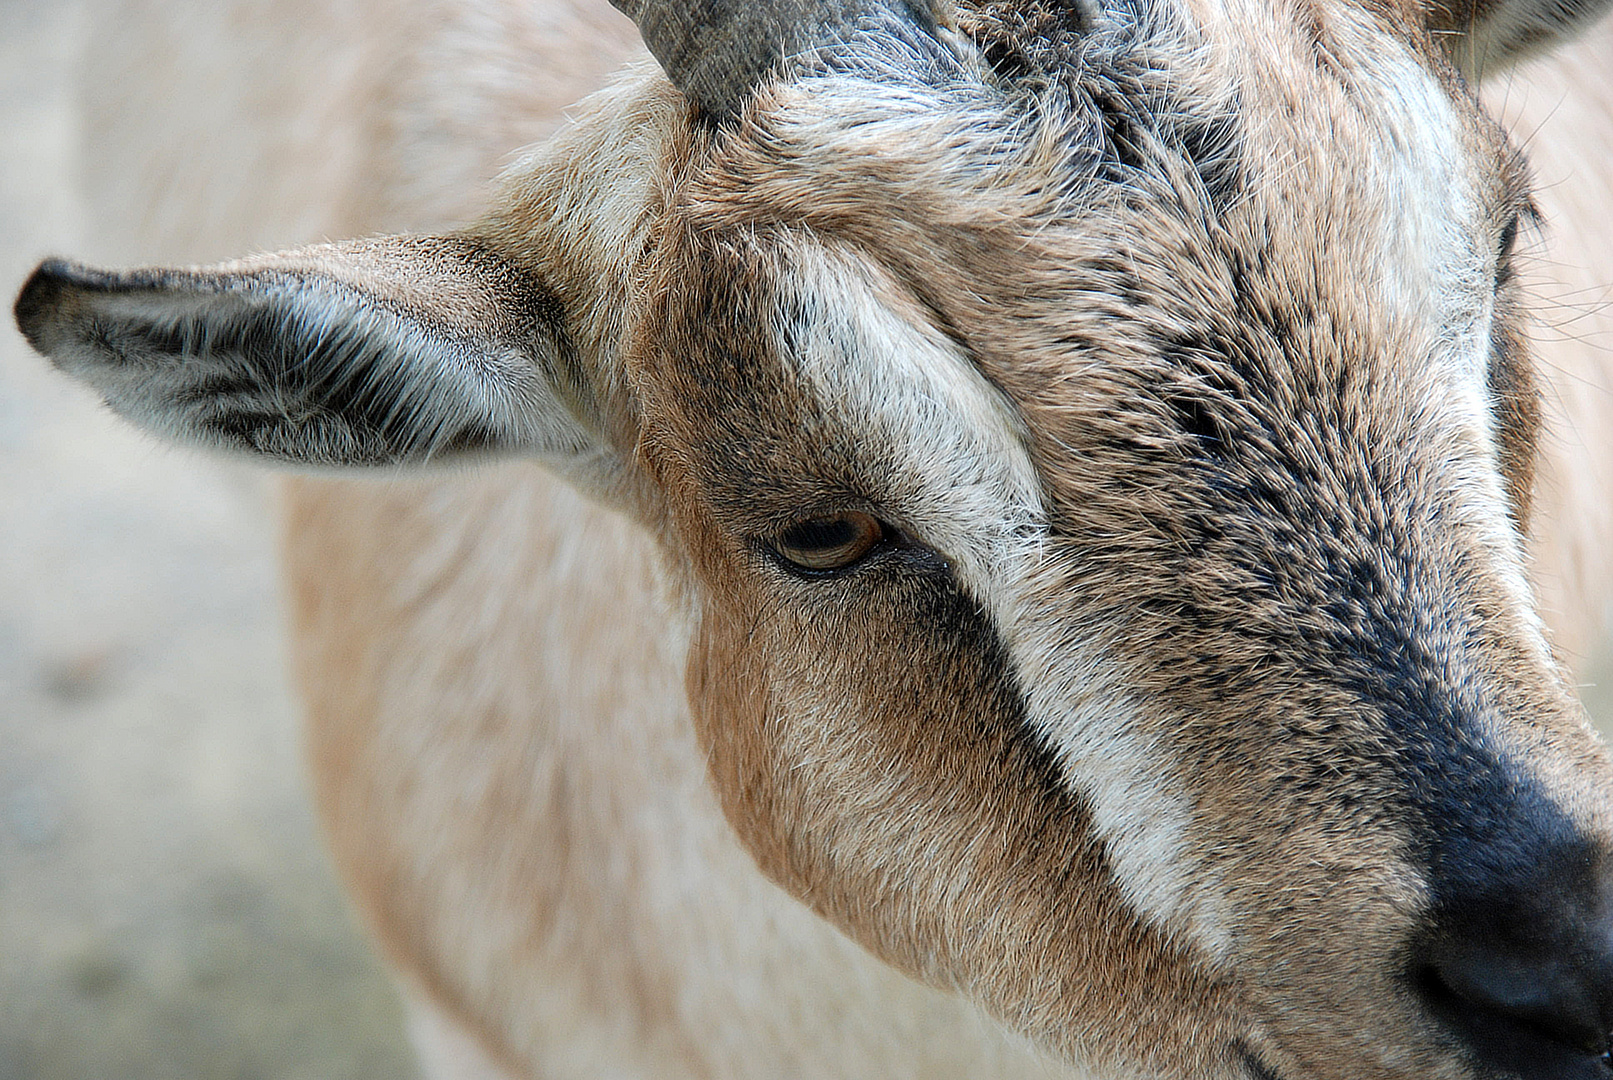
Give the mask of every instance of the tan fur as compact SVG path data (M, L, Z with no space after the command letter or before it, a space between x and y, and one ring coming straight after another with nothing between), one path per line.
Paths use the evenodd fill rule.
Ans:
M310 762L336 860L388 956L423 997L513 1076L1246 1076L1245 1049L1286 1078L1467 1076L1388 975L1428 896L1402 824L1351 812L1331 789L1296 807L1290 777L1327 760L1370 810L1371 752L1393 750L1358 699L1308 668L1304 643L1336 629L1296 572L1261 606L1247 565L1202 542L1171 467L1192 448L1165 406L1201 394L1209 427L1247 409L1321 464L1304 500L1324 524L1286 547L1256 528L1228 547L1272 543L1270 566L1327 566L1379 550L1355 529L1367 520L1436 564L1411 600L1381 564L1388 601L1435 613L1406 638L1445 681L1497 703L1483 731L1544 781L1578 827L1609 842L1608 766L1547 654L1590 656L1613 614L1613 352L1609 314L1613 26L1490 90L1535 164L1547 237L1525 242L1530 288L1574 306L1541 314L1565 332L1511 327L1511 293L1495 318L1532 339L1548 434L1535 461L1527 367L1502 380L1516 403L1491 415L1472 392L1490 244L1516 175L1478 168L1511 155L1407 6L1326 5L1297 20L1285 5L1202 1L1163 49L1175 91L1210 116L1237 111L1257 179L1211 215L1214 181L1167 164L1149 189L1082 204L1051 94L984 168L967 113L909 116L849 75L765 89L734 134L693 127L677 94L645 71L585 107L551 146L519 160L469 238L550 288L597 361L572 407L608 451L568 486L528 461L421 479L289 482L285 547L297 668L309 703ZM297 14L296 57L215 106L245 124L196 117L253 152L224 177L192 133L106 153L99 191L105 204L165 185L120 161L167 162L181 177L147 222L185 259L334 232L434 228L482 213L482 183L623 56L631 30L598 7L461 2L359 25L316 6ZM954 556L957 588L803 589L745 543L837 498L866 500ZM1210 362L1190 379L1157 354L1157 340L1243 332L1227 312L1304 313L1247 347L1257 363L1292 371L1289 395L1215 394ZM885 366L829 386L780 360L789 333L812 355ZM1411 447L1391 488L1361 479L1354 445ZM864 299L837 323L789 317L838 291ZM247 264L351 273L322 254ZM1320 421L1297 386L1344 387ZM1454 204L1472 232L1416 234ZM308 162L308 198L276 190L296 162ZM447 309L467 327L482 319L473 293ZM250 23L277 41L289 24L280 12ZM1524 569L1540 591L1549 640L1536 625ZM1068 342L1102 342L1099 358L1072 363ZM317 103L276 75L316 84L336 86ZM976 11L962 27L989 43L996 26ZM1528 565L1510 522L1527 520L1534 536ZM223 46L192 24L185 53ZM1283 651L1233 631L1285 634ZM963 416L978 440L942 437ZM152 9L128 23L171 32Z

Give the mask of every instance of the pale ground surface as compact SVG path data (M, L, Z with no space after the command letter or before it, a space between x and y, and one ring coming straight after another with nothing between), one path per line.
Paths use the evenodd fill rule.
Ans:
M84 236L69 178L75 135L64 75L83 21L72 0L0 0L0 291L6 299L0 337L0 1080L372 1080L409 1080L414 1074L395 993L358 932L331 875L312 820L278 633L269 484L261 473L161 447L124 427L25 348L10 321L10 299L34 260L47 253L96 254L95 238Z
M34 260L51 251L95 256L68 182L75 132L62 71L84 26L72 0L0 0L0 290L7 302L0 333L0 1080L362 1078L406 1080L414 1074L392 989L357 933L333 882L311 818L278 635L268 483L259 472L159 446L120 425L28 351L10 326L9 299ZM1592 711L1613 718L1613 694L1591 687Z

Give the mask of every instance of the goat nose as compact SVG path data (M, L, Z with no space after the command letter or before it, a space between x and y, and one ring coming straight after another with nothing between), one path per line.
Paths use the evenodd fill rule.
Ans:
M1588 889L1582 888L1542 889L1531 896L1511 895L1446 913L1427 953L1424 986L1431 1007L1462 1033L1481 1061L1511 1077L1613 1076L1610 1034L1613 1030L1613 905L1602 882Z
M1442 988L1476 1015L1475 1020L1510 1023L1568 1046L1599 1055L1608 1049L1613 1020L1609 1010L1610 985L1613 981L1613 956L1607 948L1531 939L1530 935L1495 935L1488 940L1466 940L1452 943L1433 959L1433 973Z

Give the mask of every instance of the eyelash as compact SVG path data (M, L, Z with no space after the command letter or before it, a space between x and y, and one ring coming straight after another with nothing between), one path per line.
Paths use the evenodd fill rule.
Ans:
M1500 263L1504 264L1510 259L1515 249L1518 236L1520 230L1522 213L1514 213L1500 235L1498 254Z
M1495 288L1501 289L1510 283L1514 277L1513 261L1524 217L1533 214L1532 207L1526 207L1513 213L1501 232L1496 246L1495 279Z

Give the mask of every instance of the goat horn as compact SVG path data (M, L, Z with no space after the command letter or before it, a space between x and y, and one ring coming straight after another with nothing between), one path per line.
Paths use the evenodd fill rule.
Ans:
M674 84L706 116L718 120L738 113L745 99L783 56L801 52L845 38L861 18L883 15L934 37L946 20L942 0L686 0L680 3L664 0L610 0L635 22L645 43Z

